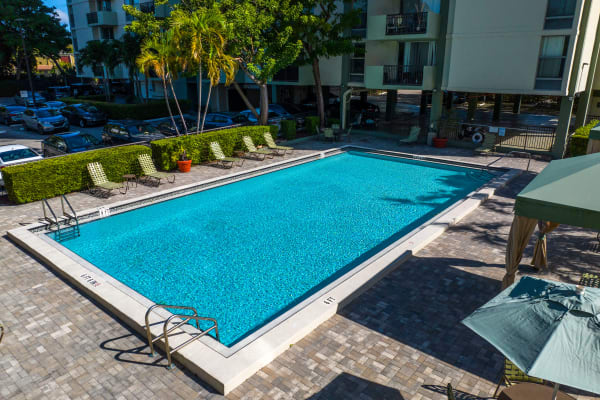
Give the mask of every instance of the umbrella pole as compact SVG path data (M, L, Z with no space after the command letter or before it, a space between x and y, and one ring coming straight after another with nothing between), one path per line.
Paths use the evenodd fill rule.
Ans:
M552 400L556 400L559 388L559 383L554 383L554 388L552 396Z

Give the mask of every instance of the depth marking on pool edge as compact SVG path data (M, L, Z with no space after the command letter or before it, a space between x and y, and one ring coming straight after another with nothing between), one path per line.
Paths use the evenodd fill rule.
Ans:
M82 277L84 281L94 287L97 287L101 285L101 283L93 277L90 275L86 273L80 275L81 279Z
M335 301L336 303L336 299L335 298L330 296L331 297L329 297L323 301L325 305L326 304L329 305L334 303Z

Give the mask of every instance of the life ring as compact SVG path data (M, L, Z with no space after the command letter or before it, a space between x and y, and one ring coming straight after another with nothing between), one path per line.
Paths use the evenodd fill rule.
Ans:
M480 132L475 132L471 137L473 143L478 144L482 143L484 138L483 134Z

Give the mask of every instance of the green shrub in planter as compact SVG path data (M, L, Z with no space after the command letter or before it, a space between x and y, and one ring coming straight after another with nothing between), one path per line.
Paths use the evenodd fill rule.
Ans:
M341 126L340 125L340 119L334 118L329 118L328 121L330 126L335 125Z
M281 123L281 130L283 137L287 140L292 140L296 138L296 121L294 120L282 120Z
M587 152L587 147L589 139L590 130L595 127L599 122L598 120L591 120L590 123L584 126L577 128L575 132L570 139L570 155L574 157L575 156L585 155Z
M317 116L309 116L305 118L306 124L306 131L311 135L317 134L317 129L320 123L320 118Z
M109 180L121 182L124 174L140 173L140 168L137 160L138 154L150 154L150 150L147 146L135 145L101 149L51 158L24 164L6 167L2 171L4 181L9 200L14 203L26 203L86 189L92 184L87 169L87 164L93 162L100 162Z
M218 141L223 151L226 156L232 156L234 151L238 150L243 151L242 137L247 135L251 137L255 145L266 145L263 134L267 129L275 139L278 129L276 126L242 126L233 128L219 130L198 134L167 138L151 142L152 155L157 167L166 170L173 170L177 165L175 161L182 150L185 150L188 158L192 160L192 164L198 164L215 159L209 149L209 142Z

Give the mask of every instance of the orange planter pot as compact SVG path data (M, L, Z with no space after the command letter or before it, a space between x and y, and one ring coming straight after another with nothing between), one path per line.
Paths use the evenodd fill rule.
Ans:
M190 172L192 160L187 160L185 161L177 161L178 168L180 172L185 173Z
M432 141L433 147L440 148L445 148L447 144L448 140L447 138L433 138L433 143Z

